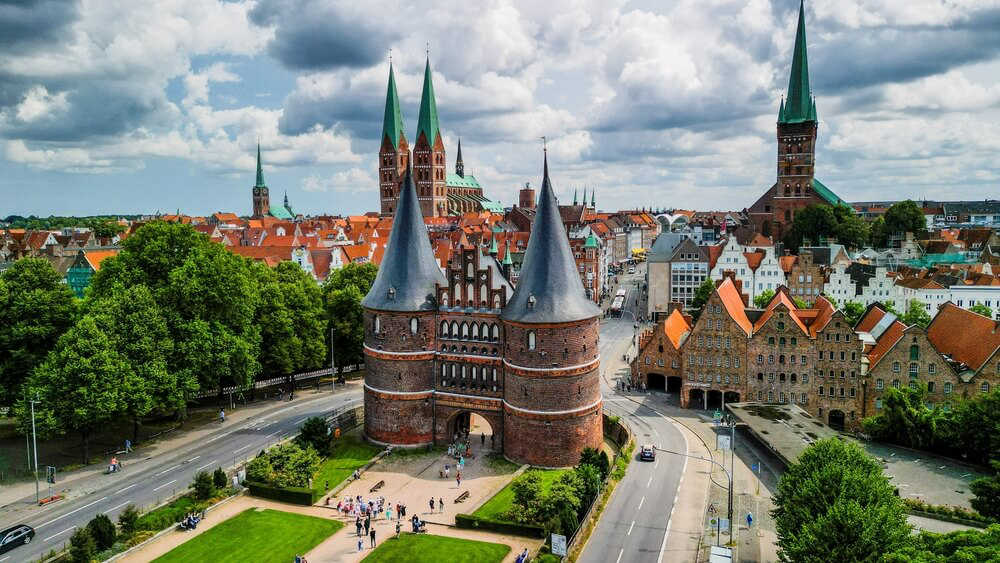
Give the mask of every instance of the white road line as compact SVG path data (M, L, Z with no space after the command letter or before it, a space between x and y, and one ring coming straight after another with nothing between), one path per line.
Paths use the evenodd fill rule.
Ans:
M619 554L618 558L616 559L616 563L619 563L621 560L623 553L624 549L622 549Z
M658 432L654 427L653 430L653 431L656 435L658 437L660 436Z
M635 523L634 519L633 522L631 524L627 533L627 536L631 536L630 535Z
M49 521L36 526L36 529L39 529L47 525L55 522L65 517L84 509L97 503L107 499L107 496L100 499L94 501L64 514Z
M195 471L199 471L208 467L216 463L216 461L214 460L196 469Z
M663 558L672 523L672 511L671 515L668 519L667 526L663 538L657 560L657 563L661 563ZM689 458L685 455L680 478L674 500L674 507L676 507L680 491L680 481L682 481L685 473ZM689 443L687 437L682 428L675 422L671 420L671 422L680 433L685 443L685 448L684 453L689 455Z
M176 479L168 482L160 486L153 489L153 493L167 486L176 482Z
M655 465L654 463L654 471L657 467L658 468L659 461L656 461Z
M189 463L194 461L200 458L200 454L199 456L196 456L186 461L185 463Z
M48 541L60 535L73 530L77 527L74 526L66 529L53 535L46 538L42 541Z
M103 513L108 514L119 508L123 507L129 504L130 500L108 510Z
M9 559L10 559L11 556L8 556L1 559L0 558L0 563Z
M128 486L121 489L114 494L120 493L139 485L139 483L135 483L133 484Z
M647 488L649 487L652 481L653 477L652 475L647 483Z
M300 424L309 418L311 417L305 417L296 422L295 425L299 425Z
M266 438L269 438L278 434L282 431L278 430L266 436Z
M176 465L160 472L154 475L154 477L160 476L169 472L178 467L180 467L180 465Z
M233 451L234 454L242 451L253 446L253 444L249 444L245 446Z
M645 498L646 497L642 497L639 504L637 508L637 511L640 510Z

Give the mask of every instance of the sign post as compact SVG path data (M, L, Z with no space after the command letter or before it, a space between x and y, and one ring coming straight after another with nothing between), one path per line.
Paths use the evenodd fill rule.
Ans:
M551 534L551 550L552 554L562 557L565 557L567 553L567 539L565 535L555 534Z
M56 467L52 466L47 466L46 471L46 480L49 486L48 487L49 491L48 493L48 497L52 498L52 485L54 485L56 481Z

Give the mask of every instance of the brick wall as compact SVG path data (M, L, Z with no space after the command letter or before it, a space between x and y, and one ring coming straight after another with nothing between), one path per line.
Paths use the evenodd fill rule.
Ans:
M683 346L684 362L684 377L681 393L681 406L687 408L694 392L696 402L700 391L706 394L710 391L731 392L738 393L743 401L746 390L746 374L747 336L741 327L730 317L717 292L711 297ZM703 409L703 401L702 406L690 405Z
M911 382L915 385L923 385L929 389L924 398L927 403L940 404L948 402L959 392L965 390L966 385L961 383L956 373L930 343L924 330L914 326L907 329L899 340L870 370L868 376L868 384L867 417L881 412L878 405L887 389L893 387L893 382L898 382L899 388L907 388ZM951 384L951 392L946 393L946 384ZM915 372L911 372L911 366L915 367ZM879 390L879 380L883 382Z
M526 416L516 411L506 410L504 418L504 448L505 456L513 461L543 467L567 467L579 464L581 450L587 447L600 448L603 444L602 411L600 405L585 413L579 413L567 418L539 418Z

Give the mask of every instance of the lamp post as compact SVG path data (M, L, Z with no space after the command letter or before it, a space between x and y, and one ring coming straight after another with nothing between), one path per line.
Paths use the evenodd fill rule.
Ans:
M708 462L722 469L726 475L728 480L728 490L730 500L728 510L728 516L730 528L730 541L732 537L733 522L732 517L732 500L733 478L731 473L727 470L723 464L710 459L664 449L654 446L654 450L658 451L682 456L694 459ZM717 523L717 546L721 546L721 523Z
M38 397L36 393L36 398L31 400L30 399L32 420L32 440L34 452L34 473L36 489L36 503L40 501L39 494L38 471L37 440L35 421L35 412L34 405L41 402L37 400Z

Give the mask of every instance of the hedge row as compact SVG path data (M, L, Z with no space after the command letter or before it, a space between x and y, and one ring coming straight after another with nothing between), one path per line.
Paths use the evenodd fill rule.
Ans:
M315 491L311 489L300 487L293 487L283 488L255 482L247 481L244 484L248 487L250 494L254 496L291 504L310 506L315 503L317 497Z
M903 499L903 501L911 513L936 519L985 528L989 525L996 522L994 519L980 514L976 511L956 506L935 505L927 504L915 499Z
M487 530L499 533L529 537L545 538L544 529L540 526L499 521L479 517L469 514L456 514L456 527L463 529L472 529Z

